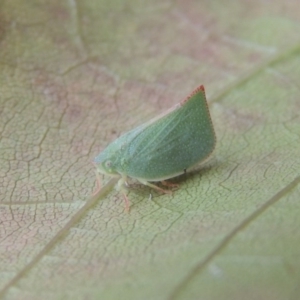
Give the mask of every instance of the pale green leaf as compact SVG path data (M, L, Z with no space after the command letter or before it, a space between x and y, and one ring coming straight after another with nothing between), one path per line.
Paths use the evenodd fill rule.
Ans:
M264 299L299 299L300 197L300 36L300 10L297 1L235 1L99 0L32 1L10 0L1 2L0 25L0 150L0 297L7 299ZM134 185L130 193L131 211L126 213L122 197L113 187L112 181L105 186L99 198L89 198L95 186L94 166L89 162L110 142L122 133L166 110L183 99L200 84L204 84L218 140L214 156L203 168L176 180L181 186L171 195L162 195L144 186Z

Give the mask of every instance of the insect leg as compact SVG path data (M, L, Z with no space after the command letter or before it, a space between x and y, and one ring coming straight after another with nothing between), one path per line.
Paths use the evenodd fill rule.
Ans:
M130 207L130 203L128 198L126 194L124 192L123 194L123 198L125 202L125 209L127 213L129 213Z
M162 182L161 180L162 185L173 188L178 188L179 186L179 184L177 184L165 181L164 179Z
M172 191L163 189L155 185L150 183L150 182L139 179L137 179L139 182L145 185L157 190L166 194L172 194Z
M92 196L95 196L101 189L101 181L99 173L96 171L95 170L96 178L96 188L94 192L93 191Z
M117 189L122 192L124 201L125 201L125 209L127 213L129 212L130 208L130 204L129 200L127 196L127 190L125 185L128 183L126 181L127 177L123 175L122 176L119 180L117 185Z

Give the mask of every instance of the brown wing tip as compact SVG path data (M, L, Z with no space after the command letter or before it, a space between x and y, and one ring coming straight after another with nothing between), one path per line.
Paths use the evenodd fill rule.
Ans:
M205 90L204 85L201 85L195 89L188 97L181 102L181 106L182 105L185 103L192 97L196 94L200 92L205 94Z
M200 92L205 92L205 90L204 85L201 85L195 89L191 94L190 97L191 97L197 93Z

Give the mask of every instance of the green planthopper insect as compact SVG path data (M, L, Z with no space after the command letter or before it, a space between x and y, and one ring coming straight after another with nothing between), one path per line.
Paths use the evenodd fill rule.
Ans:
M127 179L129 177L143 184L166 193L171 193L171 190L165 190L151 183L162 181L175 177L186 172L190 169L206 160L213 151L216 143L215 135L205 95L204 85L201 85L184 100L163 114L153 119L122 135L104 149L94 160L98 173L120 178L117 187L123 194L127 212L129 209L129 202L126 191ZM97 189L94 194L100 190L99 175L97 177Z

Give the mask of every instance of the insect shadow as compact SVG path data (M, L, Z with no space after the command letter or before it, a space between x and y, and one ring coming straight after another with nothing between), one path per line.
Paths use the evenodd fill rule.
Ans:
M212 158L210 161L200 166L195 167L191 170L164 182L156 182L155 184L159 187L166 189L166 187L172 192L182 188L186 184L188 184L195 179L200 177L199 186L201 183L201 177L207 175L210 171L214 171L217 164L216 160ZM167 195L152 188L135 181L136 182L128 182L128 190L131 195L136 194L139 198L144 199L148 197L149 200L157 199L163 196L175 197L173 193ZM138 203L143 201L141 199ZM137 204L136 202L132 205Z

